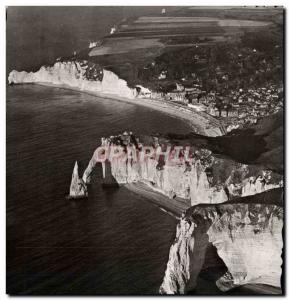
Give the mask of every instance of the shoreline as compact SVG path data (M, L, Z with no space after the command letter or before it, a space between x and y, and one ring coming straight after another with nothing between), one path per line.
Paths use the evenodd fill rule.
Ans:
M218 121L212 117L208 116L206 119L203 114L184 107L179 107L175 104L159 100L144 98L135 98L131 99L118 96L114 94L94 92L62 84L55 84L39 82L34 82L32 83L23 83L26 84L31 84L62 89L75 91L104 99L114 100L120 102L124 102L130 104L142 106L165 114L188 123L190 127L196 131L196 133L205 135L214 136L222 134L222 128L215 125L217 124L221 126ZM131 183L123 185L129 191L140 196L145 200L156 206L161 210L175 218L180 219L183 212L187 210L191 206L189 200L178 198L170 199L168 196L153 188L143 182L139 182L137 183ZM205 126L211 126L209 118L212 118L215 126L208 131L205 130Z
M183 212L187 210L191 206L189 200L178 198L171 199L167 196L150 187L142 182L135 183L129 183L122 186L133 193L141 196L145 200L156 206L161 210L177 219L181 218Z
M50 87L71 90L78 92L105 99L113 100L141 106L154 110L158 111L175 118L180 119L185 122L189 124L189 126L193 128L197 134L209 136L218 136L226 134L226 130L219 121L206 113L202 112L198 112L186 107L182 107L177 105L177 104L159 100L155 99L143 98L134 98L132 99L119 96L115 94L96 92L87 90L83 90L79 88L70 86L63 84L55 84L43 82L34 82L30 83L23 83L26 84L33 84Z

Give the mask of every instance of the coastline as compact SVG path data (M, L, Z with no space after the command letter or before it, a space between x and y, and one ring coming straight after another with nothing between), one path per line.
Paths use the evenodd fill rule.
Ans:
M174 218L179 219L181 218L183 212L187 210L191 206L189 202L184 199L178 198L171 199L167 196L150 187L144 183L140 182L136 183L131 183L123 185L126 189L136 194L142 196L146 200L150 202L158 207L165 212L173 216Z
M139 105L150 109L158 111L175 118L180 119L188 123L194 130L198 134L209 136L218 136L226 134L226 130L218 120L207 114L202 112L198 112L186 107L181 107L174 103L167 102L155 99L143 98L134 98L132 99L124 97L119 96L115 94L95 92L82 89L63 84L54 84L43 82L33 82L33 84L76 91L82 93L88 94L94 96L105 99L116 100L114 101L124 102L135 105Z
M154 99L142 98L128 98L119 96L114 94L95 92L78 88L63 84L55 84L43 82L23 83L25 84L32 84L74 91L90 95L104 99L114 100L115 101L128 103L134 105L138 105L161 112L174 118L182 120L187 123L196 133L204 135L213 136L224 134L221 127L216 126L221 124L217 120L210 116L204 116L204 113L181 107L173 103L163 101ZM169 197L156 189L142 182L130 183L122 186L133 193L141 196L145 200L156 206L166 213L177 219L181 218L183 212L187 210L191 206L189 201L179 198L170 199ZM210 121L213 121L215 127L212 128ZM205 130L207 126L209 129Z

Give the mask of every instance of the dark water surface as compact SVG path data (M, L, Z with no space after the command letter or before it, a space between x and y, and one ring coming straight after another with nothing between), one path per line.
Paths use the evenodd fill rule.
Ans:
M125 19L154 14L160 15L162 7L148 6L77 6L9 6L6 11L7 55L7 75L14 69L21 71L35 71L39 69L41 65L52 63L59 57L71 56L74 51L79 51L88 47L90 41L95 41L109 34L112 27ZM174 7L165 7L167 12L181 9Z
M189 130L188 126L182 122L155 111L125 103L102 99L72 91L32 85L7 87L7 293L12 294L148 294L157 293L165 271L170 246L175 236L176 220L153 205L123 188L113 191L103 190L99 183L101 176L100 167L96 170L88 201L71 202L64 198L68 191L73 167L76 159L80 162L80 172L84 170L94 150L100 143L101 137L129 130L139 133L166 132L170 131L179 132Z

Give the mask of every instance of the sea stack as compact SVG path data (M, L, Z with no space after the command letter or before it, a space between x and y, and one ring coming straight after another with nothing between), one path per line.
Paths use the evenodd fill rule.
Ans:
M78 198L87 197L88 193L87 194L87 189L86 185L83 180L79 177L78 170L78 164L76 160L74 167L72 175L72 178L70 187L69 198L73 199L74 198Z

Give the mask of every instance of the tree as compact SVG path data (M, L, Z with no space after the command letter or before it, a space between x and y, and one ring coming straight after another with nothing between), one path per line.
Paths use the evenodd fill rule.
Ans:
M230 103L226 103L224 106L224 107L226 111L226 116L228 117L229 112L232 108L232 105Z
M221 100L217 100L216 103L216 105L215 105L219 112L219 117L221 117L221 113L224 106Z

